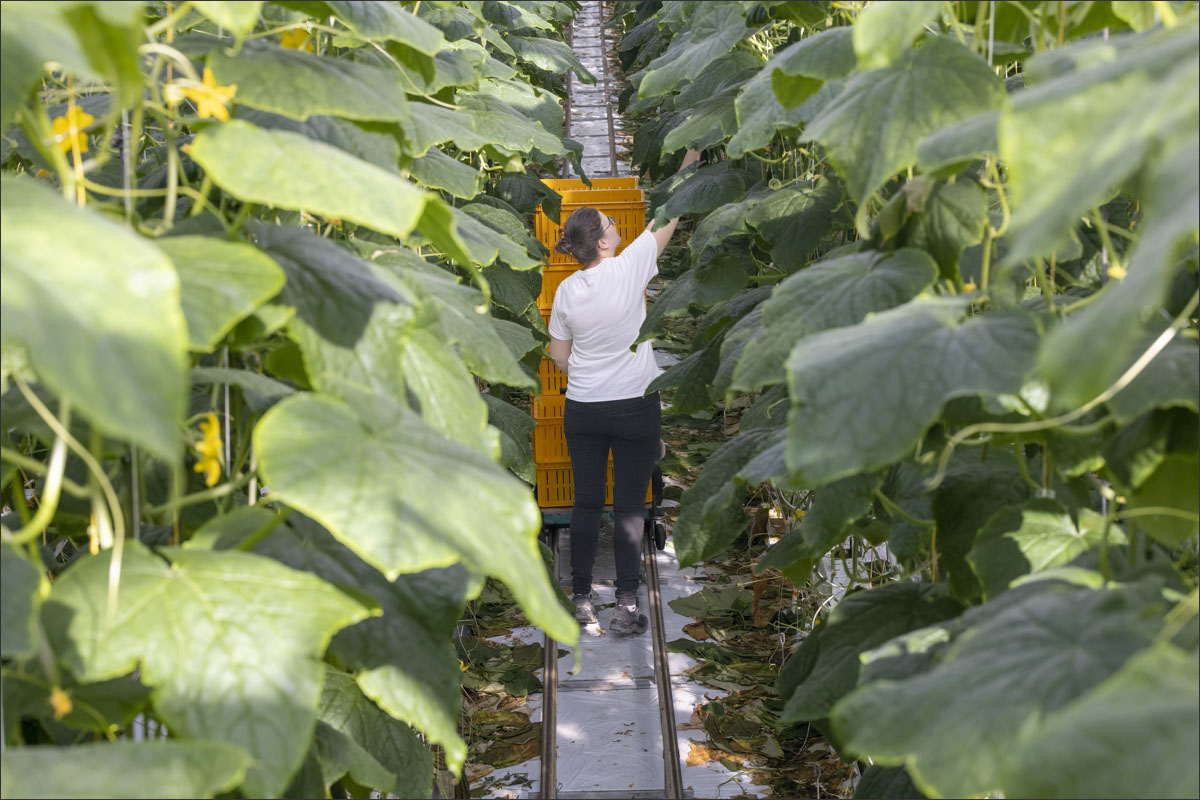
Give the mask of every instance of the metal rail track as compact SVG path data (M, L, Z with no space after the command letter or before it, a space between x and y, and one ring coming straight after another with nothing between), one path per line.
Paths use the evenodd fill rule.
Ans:
M648 600L647 609L650 625L654 679L658 703L661 735L663 747L664 785L662 797L682 800L686 796L683 785L674 710L673 697L656 553L652 540L652 530L648 530L643 543L643 559ZM559 798L557 779L557 725L558 669L557 642L546 633L544 640L541 765L538 798ZM558 528L551 526L546 529L548 543L553 554L553 573L555 580L559 580ZM641 797L661 796L643 790L637 793ZM629 797L628 789L616 793ZM593 791L590 796L599 796Z

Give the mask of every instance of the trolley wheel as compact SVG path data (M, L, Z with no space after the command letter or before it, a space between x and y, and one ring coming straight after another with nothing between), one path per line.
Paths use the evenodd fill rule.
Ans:
M665 526L661 520L655 520L653 523L653 530L654 540L657 550L661 551L665 549L667 537Z

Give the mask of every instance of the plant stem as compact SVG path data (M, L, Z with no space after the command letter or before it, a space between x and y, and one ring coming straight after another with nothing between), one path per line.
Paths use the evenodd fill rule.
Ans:
M0 460L11 462L21 469L41 475L49 474L47 465L33 458L24 455L10 448L0 445ZM62 489L75 498L86 498L90 495L87 489L64 476L62 480Z
M47 476L38 508L32 519L13 535L10 541L13 545L19 546L35 540L51 521L57 509L65 468L67 446L64 437L58 436L52 447ZM60 412L68 425L70 410L68 401L64 400L60 405Z
M124 520L119 501L110 481L99 464L89 451L80 444L70 433L68 427L59 422L18 374L14 373L12 377L24 397L57 436L65 440L67 446L81 458L89 470L96 478L107 500L117 538L124 537ZM61 399L60 404L68 403L67 399Z
M876 489L874 495L888 511L892 516L901 518L913 524L921 527L932 528L936 525L936 521L920 519L911 515L906 512L880 490Z
M1113 384L1084 405L1058 416L1034 422L1024 423L979 423L967 426L955 434L947 444L941 456L937 473L926 483L930 490L936 488L944 477L949 458L955 448L972 436L981 433L1030 433L1058 427L1079 418L1098 405L1106 402L1127 386L1141 374L1149 363L1160 353L1188 321L1200 302L1200 292L1196 292L1172 323Z
M226 496L249 483L253 474L248 473L240 476L235 479L214 487L173 499L161 505L152 507L149 512L156 515L169 511L176 512L183 508L200 503L221 498Z

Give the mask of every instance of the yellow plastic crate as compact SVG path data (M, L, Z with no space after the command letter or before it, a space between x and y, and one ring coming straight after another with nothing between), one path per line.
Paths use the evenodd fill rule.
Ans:
M635 175L630 177L600 178L592 179L590 189L633 189L638 188L638 179ZM548 187L558 192L577 190L589 190L582 180L577 178L568 178L566 179L543 179L543 183Z
M573 477L569 463L540 466L536 468L537 497L539 508L560 508L569 507L574 504ZM613 466L610 460L606 482L605 505L611 505L613 500ZM646 497L646 503L652 502L652 488L648 483Z
M547 312L551 309L556 292L560 284L577 271L579 265L575 267L548 266L544 269L542 280L542 288L537 300L538 308ZM548 312L546 321L548 325Z
M534 448L537 482L536 492L539 505L544 508L570 507L574 501L572 477L562 424L567 378L548 358L543 358L537 370L542 392L531 397L531 412L537 422L534 433ZM562 221L580 207L594 207L614 220L623 241L618 253L645 230L645 197L636 177L597 179L587 188L580 179L544 179L544 184L562 195ZM551 251L543 275L543 281L538 303L544 322L548 324L554 293L562 282L581 266L572 258L553 250L561 234L561 227L551 222L539 208L535 221L535 233L539 241ZM613 466L610 455L605 502L612 503ZM652 489L647 485L646 502L652 502Z
M531 403L532 415L535 420L560 420L564 417L565 395L559 394L540 394L531 396Z
M561 214L560 219L564 222L576 208L595 207L602 213L613 218L623 242L617 253L645 230L645 200L643 191L635 188L601 188L588 190L562 190ZM548 260L549 266L569 266L578 268L579 264L571 257L553 250L561 234L561 226L554 224L539 208L535 221L535 233L538 240L551 251Z
M544 419L538 421L533 433L534 460L536 465L564 462L569 462L569 457L563 425L563 419Z
M545 395L554 395L561 394L561 391L567 388L567 376L555 366L549 358L543 358L539 364L538 375L542 389L541 393Z

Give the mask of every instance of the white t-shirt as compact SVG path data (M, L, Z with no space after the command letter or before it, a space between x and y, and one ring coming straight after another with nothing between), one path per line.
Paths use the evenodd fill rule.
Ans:
M657 274L657 242L648 229L630 243L619 255L604 259L592 268L579 270L560 284L554 298L548 328L551 337L574 342L568 361L567 399L585 402L597 402L641 397L658 372L650 342L642 342L634 352L630 350L646 317L644 292L649 281Z

